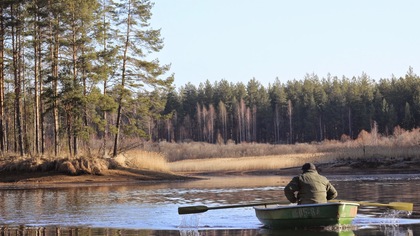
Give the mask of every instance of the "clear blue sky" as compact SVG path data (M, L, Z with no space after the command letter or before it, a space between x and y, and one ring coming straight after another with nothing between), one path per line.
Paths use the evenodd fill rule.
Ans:
M363 72L376 81L382 78L387 78L404 76L411 65L417 75L420 68L420 0L356 0L350 1L328 0L195 0L156 0L151 21L153 29L160 29L165 43L163 50L156 55L163 64L172 64L170 72L175 74L175 86L178 88L190 82L195 85L208 80L212 83L223 79L235 83L240 81L246 84L253 77L266 87L278 77L283 83L293 79L302 80L306 74L315 74L320 78L326 77L329 72L332 76L345 77L361 76Z

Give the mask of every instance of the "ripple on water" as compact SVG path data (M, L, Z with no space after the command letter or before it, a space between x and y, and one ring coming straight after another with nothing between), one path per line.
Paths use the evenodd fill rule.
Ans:
M420 219L412 219L406 218L410 216L411 212L406 211L402 211L390 209L390 210L380 213L382 214L374 215L359 215L354 219L353 224L358 225L356 226L377 225L383 225L396 226L401 225L420 224Z
M181 221L179 227L179 228L184 229L198 229L199 226L200 214L193 214L189 215L182 215L181 217Z

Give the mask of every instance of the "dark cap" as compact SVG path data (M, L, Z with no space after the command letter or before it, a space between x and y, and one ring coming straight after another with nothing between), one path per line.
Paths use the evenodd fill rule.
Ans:
M305 163L302 167L301 169L304 171L312 170L316 170L316 168L314 164L312 163Z

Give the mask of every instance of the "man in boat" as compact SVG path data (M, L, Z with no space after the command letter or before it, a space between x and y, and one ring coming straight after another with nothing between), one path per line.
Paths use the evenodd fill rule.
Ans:
M298 176L294 177L286 187L285 186L284 192L286 197L289 201L293 203L304 204L325 203L329 200L336 198L338 194L336 190L326 177L319 174L316 167L313 163L306 163L301 167L302 173Z

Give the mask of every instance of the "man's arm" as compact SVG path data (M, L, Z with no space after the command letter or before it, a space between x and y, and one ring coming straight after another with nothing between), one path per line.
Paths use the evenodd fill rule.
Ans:
M284 193L287 199L292 203L296 203L298 200L296 197L295 193L299 191L298 177L294 177L285 188L284 191Z
M328 183L327 186L327 200L331 200L336 198L338 195L338 193L335 188L331 183Z

